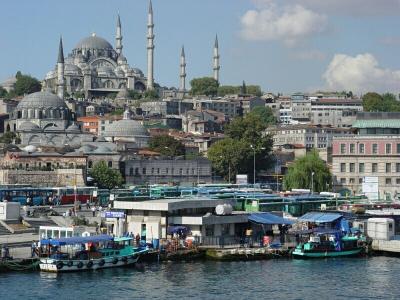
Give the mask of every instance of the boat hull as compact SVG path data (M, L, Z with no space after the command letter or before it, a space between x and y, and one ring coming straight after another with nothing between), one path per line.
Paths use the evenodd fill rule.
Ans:
M111 257L102 259L80 260L60 260L48 258L42 259L40 261L40 270L46 272L54 272L56 273L67 272L88 271L109 268L121 267L135 264L139 260L139 255L130 255L132 256L118 257Z
M296 249L292 252L292 256L295 258L321 258L338 257L342 257L357 256L361 254L363 250L363 248L358 248L354 249L341 251L336 251L316 252L304 252L300 250Z

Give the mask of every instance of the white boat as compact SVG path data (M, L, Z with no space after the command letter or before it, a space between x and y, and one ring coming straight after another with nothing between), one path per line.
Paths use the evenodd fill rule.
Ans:
M132 246L133 239L129 237L115 238L108 235L96 235L98 236L77 237L41 240L41 247L46 246L48 257L44 257L40 258L40 270L47 272L60 272L83 271L93 270L106 268L119 267L131 265L136 263L141 255L148 252L147 248L136 247Z

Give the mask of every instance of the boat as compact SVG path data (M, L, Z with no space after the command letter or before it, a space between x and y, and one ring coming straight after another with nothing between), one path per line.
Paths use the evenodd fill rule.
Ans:
M292 255L295 258L316 258L339 257L357 256L363 253L365 249L365 237L358 235L342 235L340 231L326 231L324 232L317 232L312 234L307 242L301 243L293 250Z
M141 255L148 252L147 247L133 247L133 238L129 237L121 237L115 238L109 235L94 235L96 236L62 238L58 239L45 239L40 241L41 248L47 248L44 252L45 257L41 257L39 265L41 271L50 272L57 272L84 271L125 266L135 264Z

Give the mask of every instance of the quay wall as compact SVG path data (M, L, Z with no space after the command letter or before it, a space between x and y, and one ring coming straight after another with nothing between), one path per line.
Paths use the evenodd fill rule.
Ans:
M380 240L374 239L372 243L372 249L375 251L383 251L387 252L400 253L400 240Z

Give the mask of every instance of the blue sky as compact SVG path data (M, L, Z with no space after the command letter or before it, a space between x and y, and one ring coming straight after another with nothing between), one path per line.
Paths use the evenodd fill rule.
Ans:
M211 75L212 49L215 34L218 33L221 59L221 84L241 84L243 79L249 84L260 84L265 91L280 92L311 91L316 89L339 90L345 89L361 93L371 90L400 92L400 64L398 53L400 42L400 7L399 0L180 0L153 0L155 28L155 79L162 85L177 86L179 77L179 56L181 44L185 45L188 78ZM0 82L19 70L41 79L53 68L57 58L58 38L62 33L65 54L69 53L80 39L94 32L114 45L116 14L120 12L122 22L124 53L130 65L142 69L146 74L146 34L147 0L121 0L105 1L101 0L69 1L43 0L38 1L24 0L15 1L3 0L1 4L0 33Z

